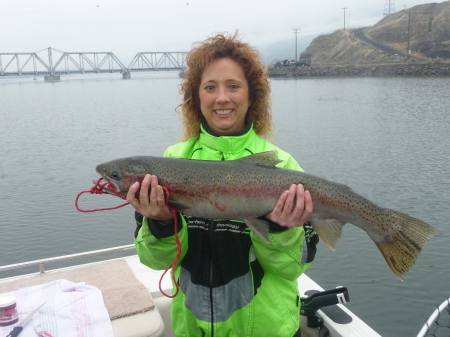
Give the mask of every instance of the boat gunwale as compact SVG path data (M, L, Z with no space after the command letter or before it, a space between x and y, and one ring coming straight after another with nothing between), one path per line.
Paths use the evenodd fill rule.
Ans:
M135 244L130 244L128 245L118 246L109 248L91 251L60 256L41 259L12 264L0 266L0 272L28 267L33 266L39 266L40 272L43 273L44 271L44 264L48 263L71 260L84 257L88 257L98 255L110 253L119 252L135 248Z

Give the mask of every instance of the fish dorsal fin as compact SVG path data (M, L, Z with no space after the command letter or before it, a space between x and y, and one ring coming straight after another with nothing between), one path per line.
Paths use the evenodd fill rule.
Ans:
M278 154L276 150L271 150L273 151L268 151L254 154L238 159L240 161L254 164L256 165L273 167L282 162L283 161L278 158Z
M311 223L314 229L321 239L328 247L334 251L336 249L336 245L340 238L341 237L342 229L345 223L340 221L336 219L323 219L321 220L310 220Z

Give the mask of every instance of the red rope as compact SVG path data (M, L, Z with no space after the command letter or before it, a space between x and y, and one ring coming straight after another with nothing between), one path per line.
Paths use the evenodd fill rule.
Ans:
M176 255L174 260L165 270L161 276L159 282L159 289L161 293L165 296L169 298L174 298L178 294L179 290L179 285L176 279L175 274L175 269L182 251L182 247L178 235L178 223L177 210L173 207L169 205L170 196L169 191L166 187L162 186L166 194L166 204L170 211L172 212L174 220L174 226L176 249ZM124 204L114 207L89 210L84 210L80 209L78 205L78 201L80 196L85 193L98 194L113 194L125 200L127 199L119 194L113 189L113 185L110 183L99 184L102 178L99 178L95 184L90 190L86 190L79 193L76 198L75 202L75 206L79 212L91 212L117 209L125 206L129 204L128 202ZM165 293L162 289L162 280L170 268L171 270L171 277L172 281L176 288L175 294L171 295Z
M179 290L179 285L176 279L175 274L175 269L182 251L182 247L178 235L178 223L177 210L173 207L168 204L170 198L169 191L166 187L162 186L162 187L166 193L166 204L173 215L174 219L174 229L175 235L176 251L176 255L174 260L165 270L161 276L159 283L159 289L161 293L165 296L169 298L174 298L178 294ZM166 293L162 290L162 280L165 275L171 268L171 277L172 281L176 288L175 294L170 295Z
M113 188L113 185L110 183L105 183L100 185L100 180L101 182L102 178L99 178L95 184L90 190L86 190L79 193L76 198L75 202L75 206L79 212L92 212L117 209L125 206L129 204L128 202L124 204L115 207L87 210L80 209L78 205L78 201L80 196L85 193L98 194L113 194L124 200L126 200L126 198L117 193Z

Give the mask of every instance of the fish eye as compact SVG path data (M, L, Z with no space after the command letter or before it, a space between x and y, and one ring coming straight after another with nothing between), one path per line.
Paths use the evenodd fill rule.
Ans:
M111 176L111 178L115 180L119 180L121 179L121 175L117 172L115 171L113 171L110 176Z

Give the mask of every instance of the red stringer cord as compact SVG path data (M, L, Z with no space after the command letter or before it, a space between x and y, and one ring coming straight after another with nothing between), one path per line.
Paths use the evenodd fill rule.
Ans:
M159 289L161 293L165 296L169 298L174 298L178 294L179 290L179 285L176 279L175 272L176 266L182 251L181 243L179 239L178 232L178 223L177 210L173 207L169 205L170 196L169 191L166 187L162 186L166 194L166 204L170 211L172 212L174 220L174 232L176 247L176 255L174 260L164 271L160 278L159 283ZM100 185L101 178L99 178L95 184L90 190L86 190L79 193L76 198L75 202L75 206L79 212L92 212L117 209L125 206L129 204L128 202L124 204L114 207L89 210L84 210L80 209L78 205L78 201L80 196L85 193L98 194L112 194L126 201L126 199L115 191L111 183L105 183ZM175 294L171 295L165 293L162 289L162 280L170 268L171 270L171 277L172 281L176 288Z
M79 193L76 198L75 202L75 206L79 212L92 212L117 209L125 206L129 204L128 202L124 204L114 207L89 210L84 210L80 209L78 205L78 201L80 196L85 193L98 194L113 194L118 197L124 200L126 200L126 198L125 198L119 194L113 189L113 185L110 183L105 183L100 185L100 180L101 182L102 178L99 178L95 184L90 190L86 190Z
M178 235L178 223L177 210L173 207L168 205L170 194L169 196L169 191L166 187L162 186L162 187L166 193L166 204L173 215L174 219L174 229L175 235L176 251L176 255L174 260L165 270L161 276L159 283L159 289L161 293L165 296L169 298L174 298L178 294L179 290L179 286L175 276L175 269L182 251L182 247ZM170 268L171 270L171 277L172 281L176 288L175 294L171 295L165 293L162 289L162 280L165 275Z

